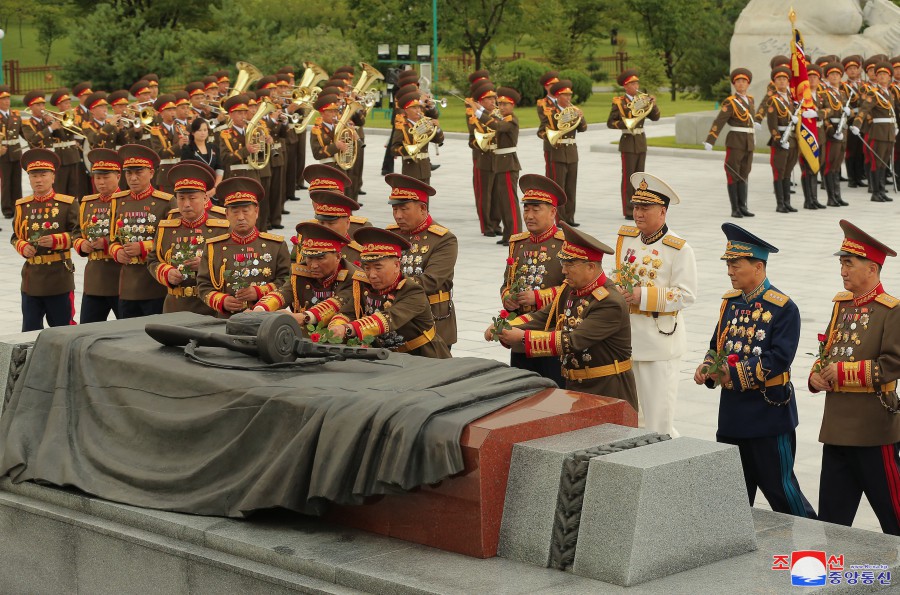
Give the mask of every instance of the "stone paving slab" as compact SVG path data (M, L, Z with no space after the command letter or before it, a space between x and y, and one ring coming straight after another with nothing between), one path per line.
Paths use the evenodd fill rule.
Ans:
M896 249L892 222L900 210L900 203L871 203L865 189L843 189L844 198L853 208L833 208L789 214L776 214L769 167L756 162L750 177L749 207L758 216L737 221L781 249L768 263L771 282L794 299L801 311L802 337L794 367L800 422L797 433L797 474L802 490L813 505L817 506L821 447L817 440L824 398L808 394L804 381L817 349L816 335L827 326L833 295L842 289L837 258L833 256L841 239L838 220L846 217ZM724 167L721 160L663 155L651 147L646 169L667 181L680 195L682 203L670 209L669 225L693 246L698 262L700 291L697 302L685 312L688 347L681 366L682 378L675 425L682 435L715 440L718 394L692 382L691 375L705 353L723 293L730 288L720 256L725 242L720 227L730 213L725 186ZM433 163L442 165L433 173L432 182L438 191L431 203L435 220L448 227L461 239L454 294L462 340L453 351L455 355L485 357L508 362L508 354L499 344L480 341L480 335L500 307L499 291L507 250L478 233L471 180L471 153L463 139L447 139ZM579 135L580 157L577 218L583 230L610 244L614 241L616 231L622 223L620 194L621 166L618 154L590 151L591 145L608 145L619 137L599 124ZM385 136L373 129L368 136L361 213L379 226L391 222L387 185L379 178ZM7 241L0 249L0 283L7 291L0 293L0 335L16 332L21 328L19 285L22 260ZM518 145L523 174L544 172L542 147L533 129L522 131ZM302 190L300 202L288 201L286 223L307 219L312 213L307 193ZM882 274L887 291L900 293L900 263L890 259ZM675 118L646 123L648 136L673 136ZM880 526L864 499L854 526L880 531ZM84 260L77 260L76 287L81 287ZM6 239L11 236L11 221L0 220ZM799 187L792 204L803 205ZM755 506L766 507L764 498L760 495ZM76 305L80 304L80 292L76 293ZM607 272L614 268L606 261Z

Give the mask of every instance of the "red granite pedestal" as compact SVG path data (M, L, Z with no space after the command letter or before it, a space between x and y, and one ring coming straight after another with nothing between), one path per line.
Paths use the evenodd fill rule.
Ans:
M513 444L606 423L637 427L637 414L625 401L559 389L547 389L477 420L465 427L460 440L466 467L462 472L434 485L421 487L407 494L373 497L362 506L335 506L325 515L329 520L361 529L479 558L494 557L496 553Z

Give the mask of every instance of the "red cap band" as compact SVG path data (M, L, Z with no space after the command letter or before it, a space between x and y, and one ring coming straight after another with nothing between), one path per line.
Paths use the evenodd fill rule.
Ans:
M123 168L135 167L143 167L153 169L154 165L152 161L148 159L141 157L130 157L125 159L122 165Z
M55 171L55 164L50 161L40 160L36 160L28 164L26 168L26 172L36 171L41 170L48 170Z
M882 265L884 264L887 254L874 247L859 241L845 238L842 243L840 250L854 255L862 257Z
M112 171L117 172L121 171L121 166L118 162L114 161L99 160L91 164L91 172L104 171Z
M592 249L577 245L566 242L565 241L559 256L562 260L573 260L577 259L589 261L600 262L602 259L603 253Z
M193 190L205 192L207 188L206 184L203 180L191 178L184 178L175 182L174 187L175 192L189 190Z
M309 191L311 192L317 190L330 190L343 193L345 188L343 183L341 180L329 178L316 178L309 182Z
M388 200L413 201L418 201L428 204L428 196L425 192L408 188L393 187Z

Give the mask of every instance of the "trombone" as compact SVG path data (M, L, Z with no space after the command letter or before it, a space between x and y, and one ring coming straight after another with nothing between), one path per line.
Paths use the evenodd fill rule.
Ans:
M74 134L81 135L83 134L82 128L75 124L75 113L73 109L70 109L63 112L55 112L47 110L44 110L42 116L48 116L53 119L58 121L64 129ZM30 108L26 108L21 112L25 115L33 118L33 113Z

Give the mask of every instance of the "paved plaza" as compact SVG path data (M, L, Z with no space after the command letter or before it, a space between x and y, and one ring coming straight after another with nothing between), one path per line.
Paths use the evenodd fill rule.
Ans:
M821 448L817 440L824 398L810 395L805 380L817 348L816 336L829 322L832 296L842 289L837 258L833 256L842 237L837 220L847 218L897 250L900 244L893 234L893 222L900 206L900 194L896 203L871 203L865 189L843 189L844 198L852 207L776 214L768 156L757 155L750 181L749 208L758 216L737 222L781 249L769 259L769 277L773 284L794 299L802 315L802 337L793 368L800 416L797 438L796 472L803 492L817 506ZM725 154L649 148L648 171L664 179L679 193L682 203L669 209L669 227L692 244L698 263L700 288L697 302L685 312L689 350L682 363L681 389L675 427L684 436L715 440L719 393L694 384L691 376L707 349L724 291L731 289L721 257L725 241L720 226L730 215L722 163ZM460 252L456 270L454 298L459 326L459 341L453 349L454 357L471 356L508 361L508 352L497 343L485 343L482 333L500 307L499 289L508 249L479 234L472 189L472 160L464 135L450 133L438 156L431 159L442 167L433 173L432 184L438 191L430 207L435 220L451 229L459 238ZM616 231L622 223L619 188L622 164L613 143L619 135L598 123L579 136L580 164L576 219L585 231L614 246ZM380 226L393 221L387 201L388 187L381 179L380 170L386 131L368 130L362 214ZM7 334L21 329L19 282L22 259L6 241L0 251L0 282L7 290L0 295L0 326ZM544 173L541 143L533 129L522 131L517 151L524 173ZM888 293L900 294L900 260L888 258L882 279ZM299 202L288 202L285 223L308 219L312 212L305 190ZM648 136L674 136L674 117L646 123ZM878 521L864 500L854 526L880 532ZM81 288L84 259L76 259L76 286ZM798 187L792 203L797 209L804 203ZM7 239L11 233L11 221L0 222ZM764 498L759 495L755 506L767 508ZM608 273L613 269L611 256L604 267ZM824 190L820 190L820 202L825 203ZM82 295L76 291L76 306Z

